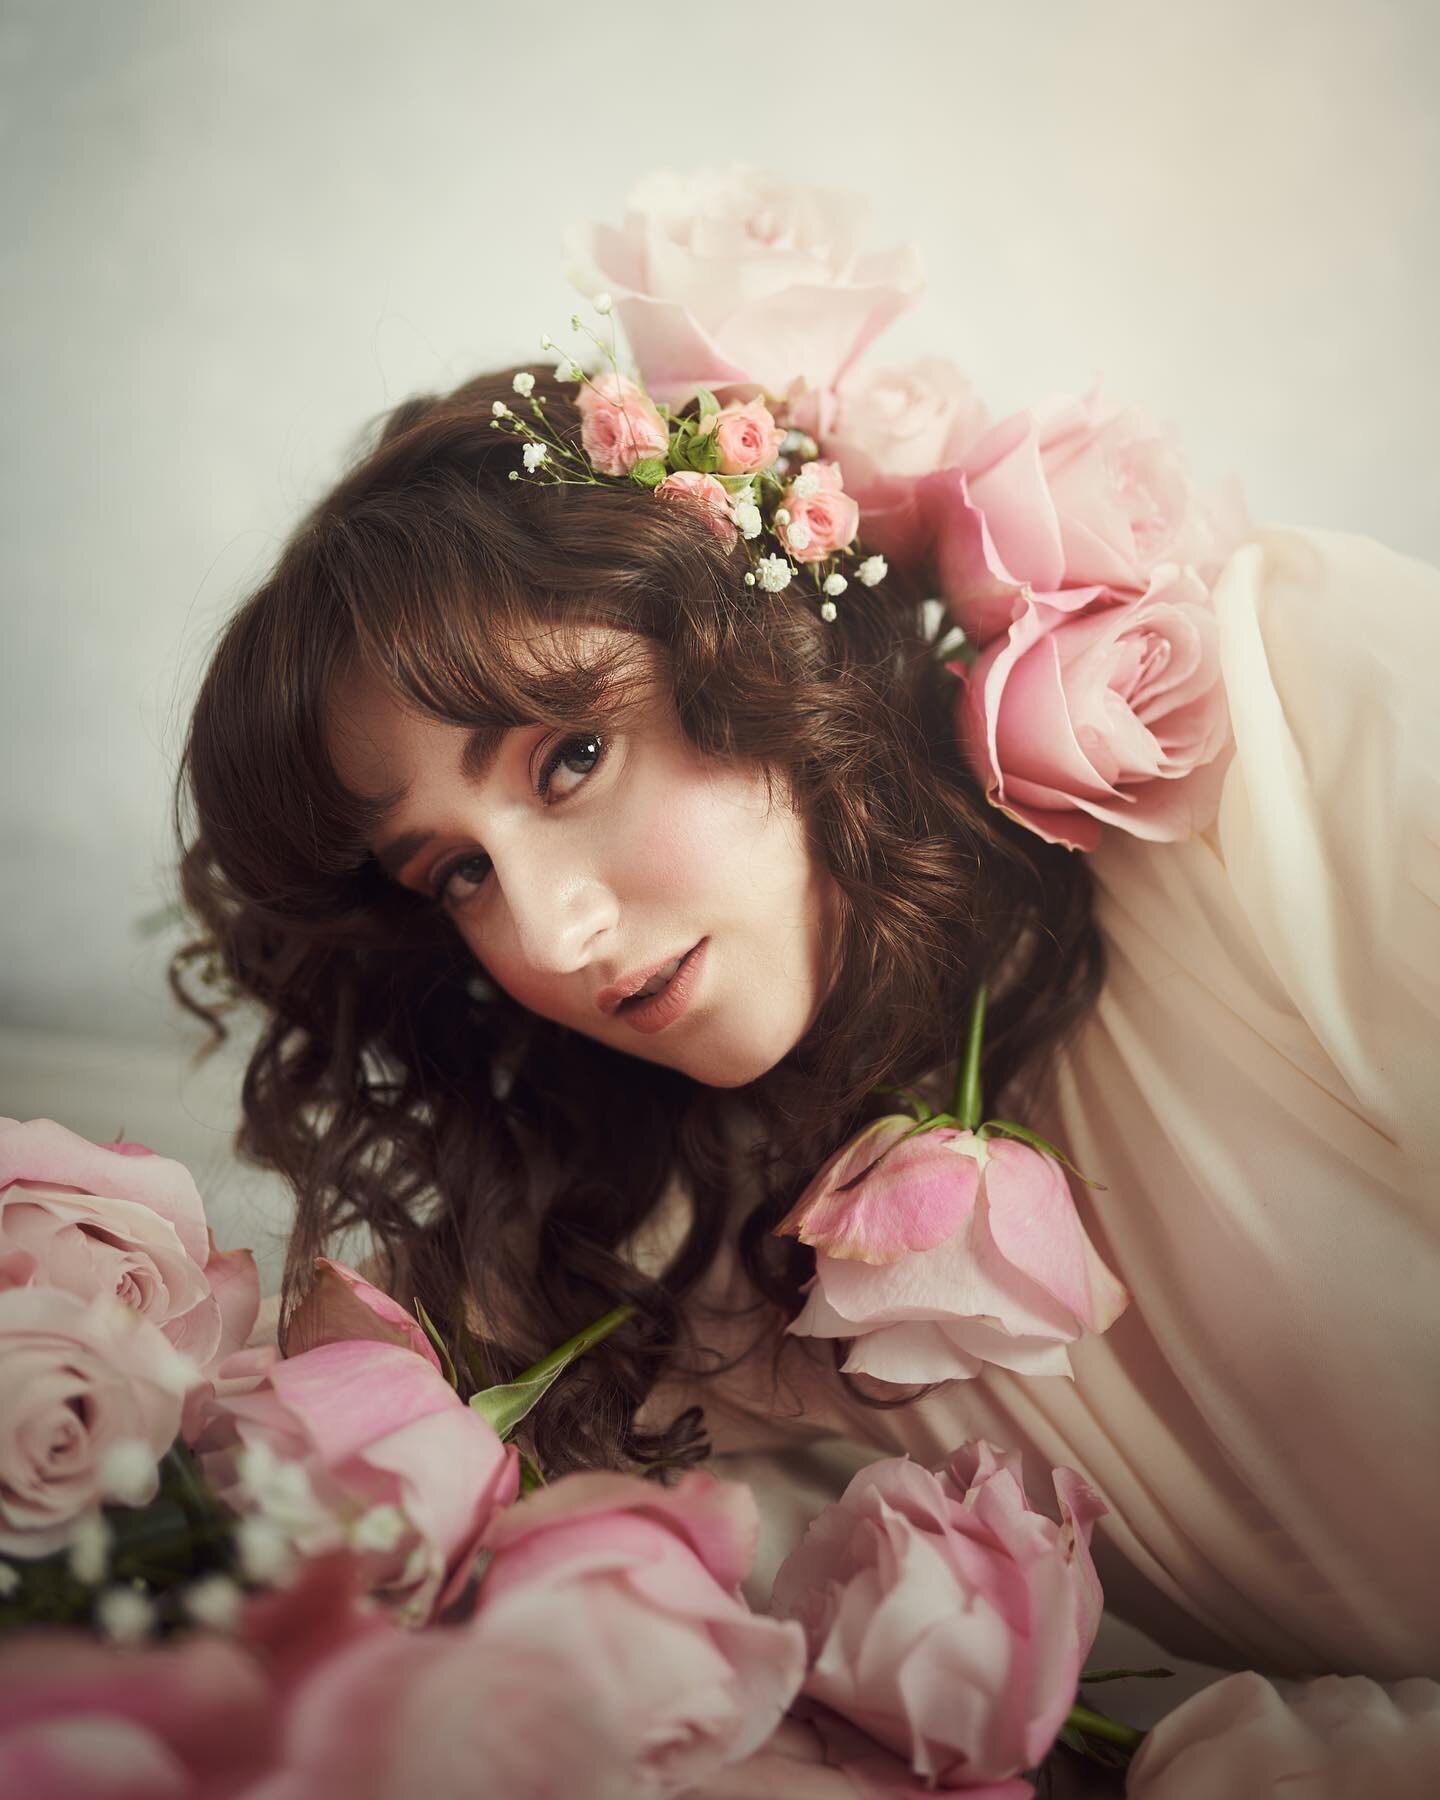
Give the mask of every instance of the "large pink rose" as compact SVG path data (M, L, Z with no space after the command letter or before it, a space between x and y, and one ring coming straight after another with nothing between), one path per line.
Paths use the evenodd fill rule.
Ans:
M1088 1548L1092 1523L1106 1509L1078 1475L1064 1468L1052 1474L1062 1522L1058 1525L1030 1508L1021 1482L1020 1455L979 1443L961 1449L935 1474L898 1457L863 1468L841 1497L821 1513L777 1573L771 1610L803 1624L812 1665L804 1690L901 1755L932 1785L967 1788L1014 1777L1045 1757L1075 1700L1077 1679L1099 1623L1102 1598Z
M662 399L676 400L697 388L755 384L779 396L796 383L828 390L876 335L919 294L922 267L912 246L871 254L859 247L868 209L859 195L796 184L750 168L734 167L683 176L655 173L631 190L622 227L590 226L572 246L582 288L609 291L648 389Z
M1050 603L1069 596L1023 596L1005 636L994 638L967 673L957 700L957 728L989 800L1050 841L1087 851L1098 847L1101 824L1115 825L1139 837L1160 841L1180 840L1210 823L1218 804L1230 732L1220 667L1218 630L1207 590L1194 570L1161 566L1140 599L1094 604L1077 614Z
M768 1741L804 1675L803 1635L798 1627L749 1613L735 1590L753 1558L758 1523L749 1491L693 1474L670 1490L628 1476L566 1476L498 1518L488 1538L494 1555L482 1581L478 1611L464 1626L437 1628L401 1646L377 1639L336 1660L301 1693L288 1728L287 1778L265 1792L265 1800L378 1800L403 1792L460 1800L482 1791L521 1800L585 1794L591 1800L640 1800L687 1792Z
M422 1623L463 1589L491 1515L513 1499L518 1489L518 1457L481 1416L463 1402L431 1362L409 1349L385 1342L348 1341L326 1344L273 1365L257 1389L214 1401L194 1446L207 1476L226 1499L240 1511L265 1511L265 1496L246 1479L243 1448L258 1446L282 1464L297 1464L308 1479L318 1506L296 1524L291 1536L301 1552L317 1553L347 1541L359 1552L366 1585L405 1623Z
M106 1458L117 1446L140 1444L157 1465L178 1435L184 1394L194 1378L193 1367L144 1316L108 1296L86 1302L56 1287L12 1286L0 1292L0 1554L31 1558L50 1554L66 1545L78 1520L96 1513L106 1498ZM144 1494L130 1488L124 1497L136 1504L151 1498L158 1487L158 1472Z
M259 1283L250 1251L216 1252L195 1183L184 1166L132 1144L97 1146L49 1120L0 1120L0 1258L29 1257L29 1280L87 1299L112 1294L160 1328L174 1346L207 1372L245 1343L259 1308Z
M1098 1256L1084 1231L1062 1169L1054 1159L1022 1143L942 1126L911 1137L914 1119L893 1114L871 1124L826 1164L778 1229L816 1248L816 1268L805 1306L788 1328L792 1335L854 1339L844 1369L894 1383L919 1383L973 1377L988 1363L1027 1374L1071 1374L1066 1346L1084 1333L1108 1330L1130 1298Z
M1213 503L1200 497L1175 447L1138 414L1107 403L1097 393L1082 399L1064 395L996 422L955 461L920 484L919 499L928 530L934 535L942 592L957 623L981 643L1009 622L1010 612L993 604L997 582L1013 597L1026 587L1041 592L1101 586L1123 593L1143 592L1161 564L1190 564L1208 584L1247 527L1242 503L1233 488Z
M1364 1677L1330 1675L1306 1682L1285 1682L1283 1693L1258 1673L1233 1674L1187 1699L1148 1733L1127 1772L1126 1794L1136 1800L1208 1800L1217 1795L1264 1800L1281 1795L1299 1800L1344 1800L1371 1795L1388 1800L1433 1800L1440 1771L1440 1683L1420 1676L1385 1685Z
M581 385L576 402L581 418L582 444L587 458L599 473L611 476L626 476L639 462L665 456L669 439L668 427L646 394L627 378L608 371Z
M899 564L915 565L928 549L929 527L917 501L917 482L933 471L957 465L987 425L986 411L963 372L946 358L926 358L901 367L856 367L838 384L824 437L825 451L844 467L847 489L861 506L861 528L866 544Z

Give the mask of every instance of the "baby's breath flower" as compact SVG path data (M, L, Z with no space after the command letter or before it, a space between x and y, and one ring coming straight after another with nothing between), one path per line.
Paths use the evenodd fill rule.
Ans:
M744 584L753 588L756 584L756 578L753 572L747 572L744 577Z
M242 1590L234 1580L222 1573L212 1573L190 1584L183 1592L183 1605L189 1617L198 1624L217 1631L231 1631L238 1622L244 1598Z
M70 1572L76 1580L86 1585L97 1585L105 1578L113 1535L109 1525L99 1513L92 1513L77 1520L71 1531L67 1559Z
M827 623L833 623L837 617L837 608L832 600L826 600L821 603L819 610L821 619Z
M404 1512L394 1504L384 1503L372 1507L353 1522L349 1532L349 1541L355 1550L387 1552L396 1548L409 1530L409 1522Z
M888 564L882 555L877 554L866 558L856 570L856 577L865 587L873 587L885 579L888 574Z
M512 416L511 410L503 400L496 399L492 404L492 415L498 419Z
M296 1558L289 1536L265 1517L249 1517L241 1520L235 1528L235 1540L242 1570L247 1578L261 1586L286 1585L296 1572Z
M846 591L848 584L847 579L841 574L837 572L828 575L823 584L823 590L826 595L834 597L839 595Z
M14 1566L5 1562L0 1562L0 1598L7 1598L16 1592L21 1584L21 1576Z
M533 394L535 379L533 373L521 371L513 377L512 386L514 392L522 398L528 398Z
M547 446L540 442L532 441L525 444L522 453L522 457L526 470L533 473L547 460L548 454Z
M812 461L818 459L819 449L813 437L803 431L792 429L786 432L782 440L781 447L782 453L789 456L798 456L803 461Z
M753 501L741 501L733 506L733 516L735 524L743 537L748 540L759 536L763 528L763 521L760 509Z
M613 300L609 292L600 292L593 297L593 305L596 313L602 316L607 316L613 311Z
M759 559L756 570L758 585L768 593L781 593L791 582L793 571L786 559L777 555L767 555Z
M102 1635L117 1643L136 1642L150 1635L155 1623L155 1612L152 1602L134 1587L115 1586L99 1596L95 1606L96 1621Z
M558 347L552 338L547 333L542 335L540 342L540 347L542 351L549 352L555 351Z
M134 1439L117 1440L106 1452L99 1467L100 1486L105 1498L132 1506L142 1505L151 1498L155 1490L156 1458L145 1443Z
M806 498L817 492L819 488L819 479L814 473L806 471L800 474L791 485L791 493L798 498Z
M558 365L555 371L556 378L562 382L581 382L584 378L584 372L581 366L577 361L567 358Z
M811 542L811 529L803 520L796 520L789 524L786 535L787 546L793 552L798 554L808 548Z
M782 507L777 509L774 515L774 522L777 527L782 527L788 525L791 519L791 515L787 508Z
M509 473L508 478L513 481L517 481L520 477L518 471L512 469Z

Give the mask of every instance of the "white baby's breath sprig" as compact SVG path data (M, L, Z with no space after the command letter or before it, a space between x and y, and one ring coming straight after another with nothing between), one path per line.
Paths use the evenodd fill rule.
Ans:
M156 1617L154 1605L147 1596L133 1586L115 1586L102 1593L95 1602L95 1619L101 1634L114 1643L131 1643L141 1641L153 1632Z
M838 572L833 572L826 577L823 584L823 591L827 596L836 597L845 592L848 586L846 578Z
M774 594L782 592L790 585L794 571L786 559L781 556L772 554L761 557L756 566L755 573L758 584L764 591Z
M497 399L492 402L491 413L496 420L514 417L510 408L503 400Z
M113 1535L110 1527L101 1514L97 1512L83 1516L75 1522L70 1535L67 1557L69 1571L75 1580L87 1586L96 1586L106 1578Z
M833 623L837 617L837 609L833 600L826 600L822 602L818 611L822 620L827 623Z
M582 382L585 378L584 370L574 358L565 358L557 366L555 372L556 379L565 383L575 383Z
M235 1529L235 1541L241 1568L247 1579L261 1586L286 1586L292 1581L298 1569L298 1561L289 1535L264 1516L241 1519Z
M522 459L527 472L534 473L547 461L549 453L546 445L536 440L531 440L525 444L522 453Z
M862 561L856 570L856 579L865 587L875 587L888 576L888 564L882 555L876 554L868 557Z
M812 472L806 471L797 476L791 485L791 494L797 498L808 498L819 490L819 478Z
M601 316L609 316L613 310L613 300L611 294L602 291L594 296L592 302L595 312Z
M742 500L733 505L732 514L737 528L745 539L750 540L759 536L763 528L763 518L759 507L752 500Z
M196 1623L214 1631L229 1632L238 1624L244 1601L243 1589L230 1577L218 1572L201 1577L183 1590L182 1603L187 1615Z
M22 1580L19 1571L11 1564L0 1560L0 1599L9 1598L20 1588Z
M527 371L516 372L512 382L513 391L519 396L527 399L532 396L535 385L535 375Z
M786 536L787 547L793 552L797 554L809 548L812 534L808 525L802 520L794 520L787 525Z
M100 1463L98 1472L101 1490L105 1498L129 1506L143 1505L153 1496L156 1486L156 1457L144 1442L134 1439L120 1439L107 1449Z
M540 347L543 352L554 352L560 348L549 334L545 332L540 339Z
M773 518L774 524L778 527L783 527L789 525L791 521L791 515L788 509L784 507L776 508Z

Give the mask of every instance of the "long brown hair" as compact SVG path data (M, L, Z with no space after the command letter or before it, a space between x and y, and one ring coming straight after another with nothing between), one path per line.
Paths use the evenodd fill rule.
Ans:
M207 671L187 740L177 804L183 892L231 986L265 1014L243 1087L242 1153L289 1178L298 1203L286 1274L287 1307L337 1231L368 1226L399 1296L419 1299L458 1351L463 1319L480 1322L485 1375L502 1380L620 1300L635 1302L637 1318L571 1370L534 1418L533 1446L545 1467L688 1460L705 1451L694 1411L659 1432L641 1432L634 1416L654 1382L689 1346L685 1304L724 1242L741 1179L761 1184L740 1241L757 1292L793 1315L812 1253L768 1235L812 1171L864 1119L890 1107L873 1090L916 1082L955 1063L974 986L992 985L985 1077L992 1097L1034 1073L1097 989L1101 962L1084 862L1035 838L983 804L952 740L951 688L923 628L920 597L891 579L870 590L852 582L835 623L822 622L808 581L775 596L743 584L743 567L690 508L628 485L560 486L510 478L518 448L490 425L492 401L513 398L509 370L398 407L340 484L302 521L271 574L228 624ZM405 702L451 724L598 726L617 684L565 652L577 626L595 622L644 640L665 672L681 727L702 753L761 765L786 787L838 892L839 940L832 982L809 1034L778 1067L740 1094L715 1091L530 1015L484 981L445 914L384 876L367 849L376 808L341 785L327 750L323 720L337 677L358 666L383 675ZM659 1279L638 1272L623 1249L677 1177L694 1201L689 1229ZM218 1025L223 1003L193 986L183 954L172 977L183 1001ZM578 439L578 419L566 392L540 381L550 418ZM757 1130L751 1170L730 1126L740 1106Z

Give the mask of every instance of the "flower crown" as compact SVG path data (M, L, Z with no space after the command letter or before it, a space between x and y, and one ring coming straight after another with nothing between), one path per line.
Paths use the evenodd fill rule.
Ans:
M698 505L719 538L748 559L747 582L773 595L808 575L827 622L852 579L870 588L903 569L950 630L935 646L955 679L955 732L989 803L1050 842L1093 851L1108 828L1155 840L1185 838L1215 813L1230 735L1211 587L1249 524L1235 484L1212 499L1197 492L1169 435L1099 394L1061 395L993 420L962 370L943 356L878 368L866 359L871 343L920 293L920 259L910 246L874 252L862 243L863 203L855 196L737 167L646 178L629 194L622 225L593 224L571 238L571 263L607 334L572 319L604 357L592 374L545 336L560 381L576 384L582 434L578 449L553 427L531 373L515 376L516 407L496 401L494 425L520 440L519 480L637 483L664 501ZM618 318L638 375L622 374L614 345Z
M706 523L729 549L743 547L750 565L744 581L774 595L804 573L819 595L819 615L829 623L837 617L836 601L853 579L872 588L889 574L885 557L858 550L859 504L845 489L839 462L821 460L819 445L808 432L783 426L761 396L723 403L703 385L678 411L652 401L642 385L619 371L611 297L603 291L592 300L596 313L610 323L608 338L603 338L574 314L570 328L585 333L604 356L606 367L592 376L575 357L564 356L554 372L559 381L579 384L575 402L581 418L581 448L578 452L548 418L532 372L516 373L512 387L524 410L494 401L492 426L520 440L523 476L558 484L597 485L622 481L649 490L660 500L698 506ZM540 348L552 353L559 348L547 333Z

